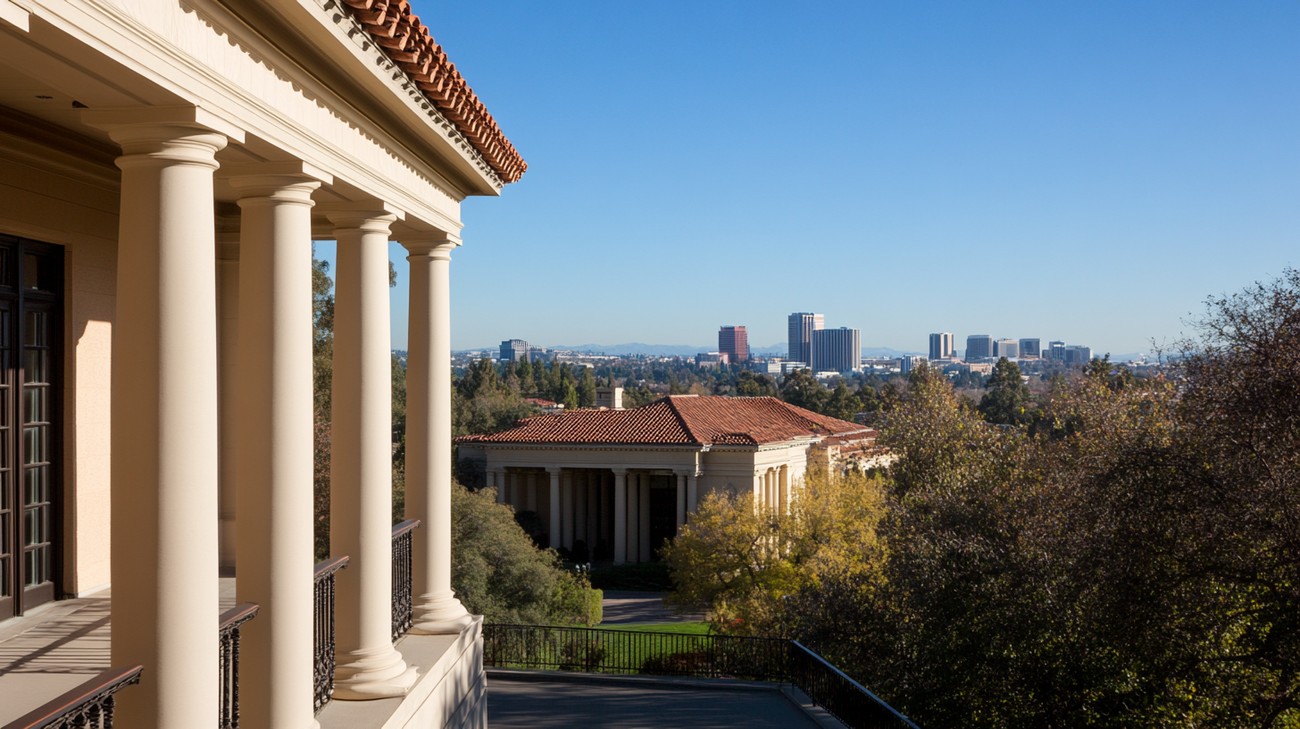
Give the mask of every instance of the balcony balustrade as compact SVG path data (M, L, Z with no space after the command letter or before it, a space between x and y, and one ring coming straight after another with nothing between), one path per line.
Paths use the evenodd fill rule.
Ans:
M12 722L5 725L4 729L61 729L65 728L112 729L116 693L126 687L139 683L143 667L135 666L130 668L110 669L102 673Z
M395 641L408 632L413 623L412 564L412 531L421 525L419 520L409 519L393 525L392 536L392 639Z
M348 565L349 558L344 556L322 562L316 565L314 572L315 597L314 602L314 710L318 712L332 697L336 664L335 625L335 574Z
M221 614L219 625L220 695L220 729L239 729L239 664L241 633L241 626L256 615L260 606L250 603L244 603L233 607Z

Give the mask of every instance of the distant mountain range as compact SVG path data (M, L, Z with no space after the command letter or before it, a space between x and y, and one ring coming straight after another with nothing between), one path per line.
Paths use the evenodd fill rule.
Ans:
M716 343L711 345L665 344L652 344L634 342L618 344L599 344L553 345L548 349L573 351L591 354L665 356L692 357L701 352L717 351ZM868 347L863 350L864 357L897 357L907 354L925 354L921 352L912 352L883 347ZM786 352L786 344L781 343L762 347L751 347L751 353L766 357L784 357ZM494 350L498 347L481 347L485 350Z

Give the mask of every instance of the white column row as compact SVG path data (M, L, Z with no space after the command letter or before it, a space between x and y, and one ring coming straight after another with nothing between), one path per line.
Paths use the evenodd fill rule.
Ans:
M206 726L217 717L218 419L234 416L239 427L224 428L222 476L239 485L234 495L236 598L261 607L258 617L243 627L240 714L248 727L313 727L313 476L311 238L312 191L333 180L298 163L269 163L225 171L240 200L239 258L225 257L223 275L238 273L238 318L222 326L229 408L218 409L214 177L217 152L239 134L194 109L88 112L85 121L106 130L122 148L117 307L113 344L119 360L113 369L112 564L114 582L112 664L145 664L150 679L119 699L120 723L132 726ZM393 645L391 635L391 383L387 251L394 214L375 202L326 209L338 242L333 389L331 551L352 561L338 576L336 630L338 665L334 698L374 698L403 695L416 676ZM404 242L411 253L411 338L408 376L407 517L421 519L413 553L415 632L457 632L470 620L450 589L450 504L449 253L456 243L449 235Z

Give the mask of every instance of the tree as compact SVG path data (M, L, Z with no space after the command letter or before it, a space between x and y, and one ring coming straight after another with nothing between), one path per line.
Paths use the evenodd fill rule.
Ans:
M863 411L863 403L856 394L850 391L846 383L841 379L827 399L822 412L832 417L852 422L859 412Z
M710 493L690 522L664 551L675 581L671 602L690 609L705 609L718 629L757 635L786 636L798 621L789 599L805 590L829 580L851 582L872 590L880 573L884 553L875 532L882 513L882 483L859 474L834 475L812 470L796 494L788 514L755 505L751 494Z
M1031 418L1031 393L1024 383L1018 366L1003 356L997 361L987 385L989 390L980 401L978 409L987 421L997 424L1012 425L1027 423Z
M742 396L756 397L763 396L776 397L780 395L775 381L770 375L754 372L750 370L742 370L737 376L735 388L737 395Z
M780 392L781 399L790 404L820 413L829 399L829 393L816 379L808 368L788 374L782 384Z
M517 523L510 507L496 503L494 489L472 492L455 483L452 494L452 586L457 596L471 613L484 615L486 622L541 625L595 625L601 620L601 591L590 588L586 578L563 570L554 551L537 549L530 538Z

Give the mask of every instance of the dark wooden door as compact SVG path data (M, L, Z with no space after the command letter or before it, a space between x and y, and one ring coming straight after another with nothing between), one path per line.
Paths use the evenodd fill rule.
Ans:
M59 458L62 434L58 383L61 368L62 248L0 235L0 619L10 617L56 597L59 565L61 484Z

